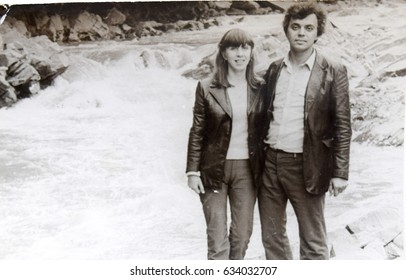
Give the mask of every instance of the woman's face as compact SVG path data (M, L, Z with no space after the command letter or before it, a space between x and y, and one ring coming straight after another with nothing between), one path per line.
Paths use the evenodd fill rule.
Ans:
M245 71L248 64L250 62L252 50L251 46L247 44L243 45L241 45L237 47L227 47L223 53L223 58L227 61L229 68L229 70L237 72L244 71Z

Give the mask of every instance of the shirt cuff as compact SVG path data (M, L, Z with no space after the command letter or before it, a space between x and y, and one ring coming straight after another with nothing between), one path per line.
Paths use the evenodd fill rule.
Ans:
M188 176L199 176L200 178L200 171L190 171L185 174Z

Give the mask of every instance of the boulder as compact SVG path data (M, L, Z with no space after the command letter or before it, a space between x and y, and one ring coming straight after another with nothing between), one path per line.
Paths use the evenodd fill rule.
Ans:
M50 85L55 78L66 70L69 64L68 58L59 45L50 41L46 36L40 36L31 38L27 38L10 26L2 25L0 29L2 41L2 50L0 56L0 107L9 106L16 102L20 98L28 97L39 92L40 89Z
M116 8L114 7L115 8L111 9L105 19L105 22L109 25L115 26L124 24L124 23L126 20L126 16Z
M54 15L50 17L50 19L48 29L48 37L54 42L62 42L64 39L64 25L60 15Z
M24 22L22 21L16 21L13 25L13 29L14 29L21 34L27 37L31 37L31 33L28 30Z
M232 3L232 1L210 1L209 3L208 1L209 8L216 10L227 10L231 7Z
M0 68L0 108L2 107L11 105L17 101L17 96L15 90L6 79L7 73L6 74L7 69L8 68L3 66L1 67Z
M252 14L260 8L260 5L257 3L253 1L233 1L231 7L231 9L242 10L246 12L248 14Z
M102 18L98 15L92 14L84 10L77 18L73 29L75 30L79 39L83 41L89 41L104 39L109 39L109 29L106 23L103 22Z

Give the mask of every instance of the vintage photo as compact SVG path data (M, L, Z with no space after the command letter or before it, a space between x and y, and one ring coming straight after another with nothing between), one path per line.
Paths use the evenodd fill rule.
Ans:
M322 0L316 1L187 1L47 3L0 4L0 260L204 260L211 259L280 260L284 259L377 260L404 259L404 129L406 69L405 1L399 0Z

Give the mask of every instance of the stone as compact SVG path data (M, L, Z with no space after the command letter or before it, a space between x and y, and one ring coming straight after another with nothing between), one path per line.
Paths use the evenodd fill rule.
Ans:
M109 29L106 23L103 22L102 18L98 15L92 14L86 11L81 13L78 17L74 26L74 29L77 33L77 35L80 40L89 41L104 39L109 39Z
M114 7L115 8L111 9L105 19L105 21L107 24L115 26L124 24L124 23L126 20L126 16L116 8Z
M260 8L260 5L257 3L253 1L233 1L231 7L233 9L242 10L249 14L253 14L252 13Z
M55 42L62 42L64 39L64 26L61 18L60 15L54 15L50 17L50 18L48 30L48 38Z
M231 9L227 10L226 14L230 16L238 16L247 15L247 14L244 10L233 8L229 8Z
M232 1L212 1L208 2L209 7L216 10L227 10L231 7L232 3Z

